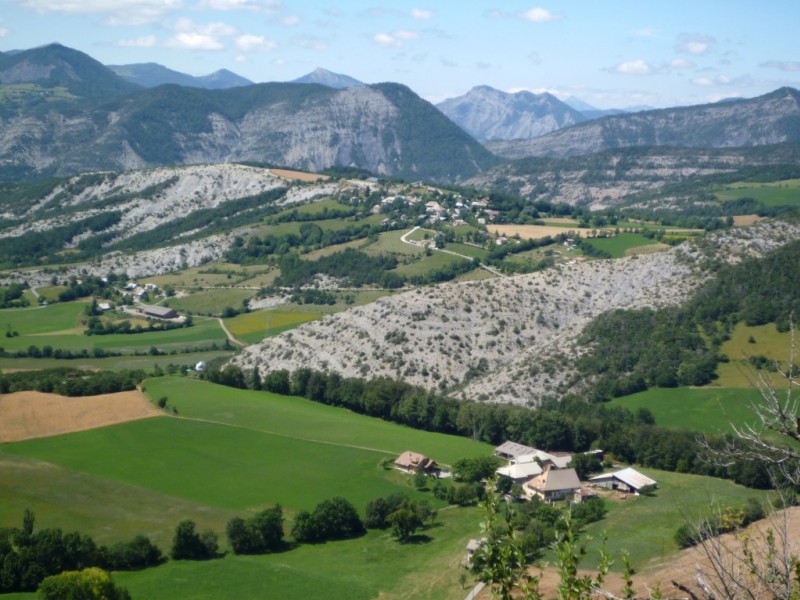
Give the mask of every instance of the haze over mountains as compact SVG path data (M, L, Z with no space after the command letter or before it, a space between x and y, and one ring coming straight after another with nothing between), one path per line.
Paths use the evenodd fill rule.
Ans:
M441 181L464 181L506 160L534 156L563 157L634 146L661 146L699 148L738 148L800 141L800 104L798 91L787 87L757 98L609 116L594 121L549 94L508 94L483 86L440 106L453 120L403 85L391 83L364 85L352 78L320 69L291 83L246 84L229 71L153 88L153 77L174 78L180 75L157 65L115 67L133 78L139 73L141 85L129 81L84 53L55 44L0 56L0 177L17 179L101 169L117 170L165 165L250 161L317 171L336 166L364 169L382 175ZM489 140L485 147L474 139Z

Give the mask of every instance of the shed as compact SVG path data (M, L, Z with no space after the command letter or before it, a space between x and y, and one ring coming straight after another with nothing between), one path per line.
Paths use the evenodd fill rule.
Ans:
M168 307L147 305L142 305L139 309L142 313L148 316L153 317L167 319L176 318L179 314L173 309Z
M640 493L657 487L657 482L632 468L632 466L619 471L598 475L590 478L589 481L594 484L607 488L632 493Z

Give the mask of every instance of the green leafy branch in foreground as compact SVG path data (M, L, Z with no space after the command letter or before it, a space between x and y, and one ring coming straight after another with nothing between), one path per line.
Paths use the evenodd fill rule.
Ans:
M491 480L483 506L486 515L481 527L485 536L473 557L473 571L480 579L489 585L493 597L505 600L520 598L527 600L542 600L543 596L540 590L541 577L531 572L530 565L537 557L526 552L513 527L514 508L502 506L502 497L496 490L496 482ZM595 575L579 575L580 560L586 555L586 544L591 538L581 535L579 524L567 512L557 523L557 538L550 547L555 555L555 563L560 579L557 589L557 600L582 600L603 595L613 599L617 596L601 589L612 563L611 556L605 551L605 535L600 552L600 561ZM632 578L633 570L626 555L622 557L624 563L622 598L629 600L635 597ZM651 598L660 598L660 590L651 593Z

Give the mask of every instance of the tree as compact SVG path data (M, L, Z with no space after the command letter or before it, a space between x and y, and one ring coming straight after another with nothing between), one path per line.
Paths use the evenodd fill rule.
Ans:
M66 571L60 574L48 577L42 581L38 589L38 597L42 600L130 600L130 596L125 588L115 585L109 574L105 571L96 567L91 567L80 571Z
M180 560L201 560L213 558L217 554L218 548L218 544L216 536L212 531L205 531L200 535L195 530L196 526L194 522L190 520L184 520L179 523L176 529L170 554L173 559Z
M344 498L335 497L318 503L313 512L301 511L296 515L292 529L292 535L297 542L319 542L329 540L355 537L364 533L364 526L354 506Z
M387 517L392 529L392 535L401 542L407 542L416 530L423 526L423 521L419 514L417 502L407 498L400 507Z
M573 456L568 466L576 470L579 480L584 480L593 472L598 472L602 471L602 462L599 454L595 453L591 454L587 453L578 453Z

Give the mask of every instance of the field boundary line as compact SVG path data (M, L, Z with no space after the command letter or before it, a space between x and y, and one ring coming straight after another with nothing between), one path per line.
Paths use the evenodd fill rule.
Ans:
M394 451L370 447L318 439L255 428L208 419L196 417L188 417L180 415L166 415L173 418L212 424L272 435L298 440L348 448L356 449L375 452L392 455L399 455L398 451Z

